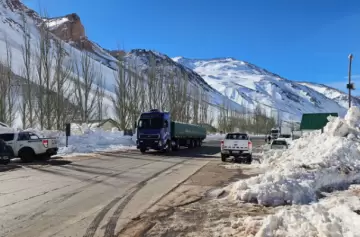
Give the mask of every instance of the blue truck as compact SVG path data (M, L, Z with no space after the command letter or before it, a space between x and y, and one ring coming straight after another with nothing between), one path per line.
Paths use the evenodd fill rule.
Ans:
M174 150L179 150L181 146L192 148L201 146L203 141L206 137L206 129L198 125L184 123L173 121L171 121L171 116L169 112L162 112L156 109L153 109L149 111L142 113L135 125L137 132L137 148L143 153L150 149L167 152Z

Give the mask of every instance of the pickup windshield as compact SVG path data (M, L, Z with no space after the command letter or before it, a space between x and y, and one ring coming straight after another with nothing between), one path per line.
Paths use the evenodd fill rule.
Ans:
M154 129L158 129L163 128L164 124L163 119L161 118L151 118L149 119L140 119L138 123L138 128L143 129L149 129L147 128Z
M248 140L248 136L245 134L233 133L231 134L227 134L225 139L230 140Z

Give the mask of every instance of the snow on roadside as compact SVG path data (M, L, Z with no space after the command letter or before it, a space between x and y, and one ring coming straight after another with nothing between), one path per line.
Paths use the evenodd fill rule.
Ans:
M216 134L207 134L205 140L203 141L219 141L223 139L224 139L226 134L214 133Z
M278 206L271 210L272 214L258 213L258 214L230 216L230 219L214 220L209 223L207 231L211 231L212 236L228 236L267 237L272 236L276 237L293 236L299 237L320 236L343 237L343 236L352 237L360 237L360 229L357 224L360 223L360 185L351 185L349 189L345 191L339 191L328 194L317 203L306 205ZM250 203L239 203L238 207L244 210L249 209ZM253 205L255 211L256 209Z
M329 122L324 129L324 134L310 133L295 141L289 149L284 151L272 151L265 153L262 166L268 167L265 173L248 179L239 181L232 184L224 189L230 194L226 197L232 200L241 200L247 202L256 202L262 205L307 204L318 200L319 196L319 192L325 189L335 189L354 182L360 181L360 146L358 122L360 119L360 110L356 107L352 107L348 112L344 119L331 117Z
M284 208L273 215L270 215L264 219L256 237L267 236L288 236L295 232L297 237L318 236L360 236L360 229L357 224L360 223L360 217L359 213L360 209L360 185L353 185L346 191L332 193L328 197L321 199L318 203L310 205L296 205L288 208Z
M38 135L42 137L48 137L57 138L59 142L59 148L58 155L65 156L63 155L72 156L87 153L102 151L132 150L137 148L131 136L124 136L123 132L116 129L112 129L111 131L105 131L99 128L90 127L86 123L81 126L76 128L76 130L72 130L72 135L68 137L68 147L66 147L66 137L64 131L56 131L46 130L40 131L36 129L26 129L26 131L31 131Z

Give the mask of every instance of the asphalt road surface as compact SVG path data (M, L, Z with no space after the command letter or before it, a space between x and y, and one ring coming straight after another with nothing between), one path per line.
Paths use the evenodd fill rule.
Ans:
M204 147L192 149L186 149L168 154L164 154L153 152L143 155L136 151L103 153L81 157L53 159L46 163L34 163L30 164L12 163L6 166L0 166L0 236L36 237L47 236L117 236L122 227L155 203L208 163L215 160L220 160L219 153L219 141L204 143Z

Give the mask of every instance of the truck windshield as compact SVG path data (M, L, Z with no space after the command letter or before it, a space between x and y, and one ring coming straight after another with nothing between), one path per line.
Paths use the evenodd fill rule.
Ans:
M163 128L164 123L162 118L152 118L150 119L140 119L138 124L138 128L145 128L158 129Z

